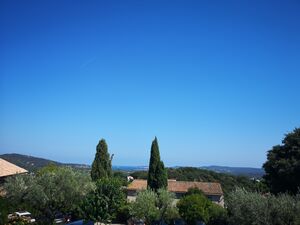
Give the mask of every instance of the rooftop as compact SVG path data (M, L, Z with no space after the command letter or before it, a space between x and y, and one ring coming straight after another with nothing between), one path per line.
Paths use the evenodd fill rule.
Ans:
M168 180L168 191L172 192L181 193L185 193L191 188L197 188L201 190L204 194L209 195L223 195L223 192L220 183L212 182L192 182L184 181ZM135 180L134 180L128 185L127 190L133 190L137 191L142 190L147 188L147 180L137 179Z
M1 158L0 159L0 177L3 177L18 174L23 173L27 173L28 171L20 167L5 160Z

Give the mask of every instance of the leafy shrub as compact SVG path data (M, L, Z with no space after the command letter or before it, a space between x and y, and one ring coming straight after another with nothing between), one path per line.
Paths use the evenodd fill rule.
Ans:
M174 194L164 189L158 189L157 193L149 189L148 190L144 190L138 193L137 197L135 202L131 203L129 212L131 216L135 219L141 220L145 221L146 224L150 224L156 221L162 222L163 221L170 225L174 221L172 220L179 218L178 210L173 203L175 198Z
M6 193L7 191L6 198L11 204L12 210L25 209L29 211L44 224L51 224L54 219L57 212L66 213L77 213L79 205L84 198L88 191L92 189L92 184L89 176L84 175L69 168L61 167L50 167L42 170L35 175L19 175L8 178L4 186Z
M199 194L192 194L184 197L178 202L177 207L178 207L180 216L186 221L188 225L193 225L197 223L197 221L201 221L205 223L209 222L209 208L212 203L204 196Z
M230 223L233 225L300 225L300 196L294 196L283 194L277 196L273 195L262 195L258 193L254 192L250 192L243 189L238 189L229 194L226 200L226 204L228 208L229 214Z
M110 222L116 218L121 209L125 204L125 195L123 192L121 183L119 179L113 178L106 178L97 180L96 184L96 188L89 193L86 198L83 202L81 208L81 213L84 219L89 220L95 221L106 222L104 223Z

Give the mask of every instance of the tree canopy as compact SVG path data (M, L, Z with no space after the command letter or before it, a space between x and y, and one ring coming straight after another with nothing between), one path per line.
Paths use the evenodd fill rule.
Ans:
M272 194L266 195L262 195L256 192L250 192L239 188L234 191L229 193L228 197L226 199L226 203L228 211L230 223L232 225L247 225L251 224L260 225L300 225L300 195L292 196L293 195L283 194L274 195Z
M184 197L178 202L177 207L178 207L180 216L186 221L188 225L194 225L198 222L196 221L201 221L205 223L207 223L209 219L209 213L208 209L210 204L211 204L209 200L204 196L199 194L192 194Z
M11 202L12 210L17 210L20 208L24 208L31 211L43 224L52 224L56 212L67 213L76 213L81 202L92 187L92 183L89 176L84 175L69 168L61 167L56 167L56 169L52 165L50 169L44 169L36 175L16 175L18 176L8 178L4 186L7 195L5 197Z
M111 176L112 174L112 167L111 163L112 159L109 154L107 145L105 140L103 139L101 139L98 144L96 148L96 152L94 160L92 164L91 176L93 181L95 181L101 178L106 178Z
M175 197L173 193L171 193L164 189L158 189L156 194L154 190L147 189L138 193L135 203L134 201L130 206L130 213L135 219L139 219L144 220L147 225L155 221L160 221L160 222L164 221L170 224L170 221L175 219L179 217L178 211L173 202Z
M159 148L157 139L156 136L152 143L151 148L151 152L149 164L148 179L147 178L148 187L153 190L157 191L160 188L166 188L167 186L167 172L164 166L164 163L161 161L160 156Z
M180 216L185 220L188 225L194 225L200 221L206 224L211 225L227 225L227 214L226 210L222 207L216 204L211 202L201 191L197 191L197 189L190 189L188 193L181 199L179 201L177 205L179 212Z
M300 185L300 128L296 128L293 132L287 134L283 140L281 145L273 146L272 150L268 151L267 160L263 166L266 173L264 177L272 193L289 192L295 194L298 192Z
M123 192L121 183L119 179L113 178L105 178L97 180L96 184L96 188L88 194L81 207L81 212L83 217L87 220L98 221L106 223L110 222L115 219L118 213L121 208L125 203L125 195Z

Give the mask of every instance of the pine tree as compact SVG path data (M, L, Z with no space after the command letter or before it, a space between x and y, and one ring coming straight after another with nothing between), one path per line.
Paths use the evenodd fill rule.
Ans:
M164 164L160 159L159 147L158 144L156 136L152 143L151 150L151 154L150 158L148 175L148 179L147 183L149 188L156 191L160 188L166 188L167 186L167 174L165 169Z
M112 156L110 159L110 156L108 152L108 148L105 140L103 139L101 139L98 144L96 148L96 151L95 158L92 164L91 177L93 181L95 181L101 178L106 178L111 176L112 172L111 166Z

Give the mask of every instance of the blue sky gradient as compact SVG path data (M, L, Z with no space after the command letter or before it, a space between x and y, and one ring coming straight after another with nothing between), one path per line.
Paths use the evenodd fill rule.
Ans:
M91 163L94 157L96 145L101 137L106 139L110 152L115 154L113 165L147 165L152 141L157 135L162 158L167 166L184 165L194 166L211 165L244 166L260 167L266 158L266 153L273 145L280 144L284 134L300 125L300 1L291 1L144 1L67 1L30 1L2 0L0 6L0 153L13 152L48 158L64 162Z

